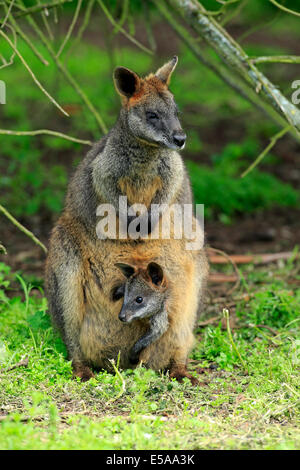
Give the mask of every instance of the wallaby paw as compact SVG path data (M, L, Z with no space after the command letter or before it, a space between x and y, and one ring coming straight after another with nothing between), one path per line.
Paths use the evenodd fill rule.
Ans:
M94 377L94 375L92 371L89 367L85 366L82 367L77 369L73 371L73 378L79 377L81 381L81 382L85 382Z
M134 365L138 364L139 360L139 354L133 353L135 352L130 352L129 359L130 363Z
M196 378L184 370L176 370L170 373L170 378L175 378L178 382L182 382L184 378L188 378L193 386L200 385L201 385L197 378Z

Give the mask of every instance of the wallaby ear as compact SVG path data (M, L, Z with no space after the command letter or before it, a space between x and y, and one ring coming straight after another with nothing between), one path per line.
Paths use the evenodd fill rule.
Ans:
M124 67L117 67L114 71L113 77L116 90L122 96L129 98L135 93L139 90L141 84L141 80L139 76L134 72Z
M159 286L162 284L164 277L164 273L162 267L158 264L154 262L152 262L148 264L147 268L147 272L151 279L153 283L154 284Z
M172 73L174 70L176 66L178 61L178 57L174 56L170 61L165 64L160 68L159 68L155 74L155 76L161 80L161 81L167 85L169 85Z
M115 266L119 268L122 272L126 278L130 278L135 272L135 268L133 266L123 263L115 263Z

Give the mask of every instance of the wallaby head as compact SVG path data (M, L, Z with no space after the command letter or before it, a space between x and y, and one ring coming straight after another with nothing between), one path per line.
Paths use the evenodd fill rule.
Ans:
M123 105L120 116L130 133L137 139L149 145L160 147L160 146L178 150L184 148L186 135L182 129L178 117L178 110L172 94L168 88L171 76L177 64L178 59L175 55L171 60L158 69L156 73L148 75L146 78L142 78L136 73L124 67L117 67L114 72L114 81L117 92L121 95Z
M122 263L116 263L116 266L120 269L127 279L124 289L124 299L122 308L119 314L119 319L123 322L129 323L136 319L147 318L157 313L162 309L166 296L167 282L163 270L160 265L154 262L150 262L146 268L138 268L138 267Z

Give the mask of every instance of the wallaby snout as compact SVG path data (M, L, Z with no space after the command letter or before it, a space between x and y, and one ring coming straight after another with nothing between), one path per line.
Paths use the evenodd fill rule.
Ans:
M178 148L182 149L184 146L186 141L186 137L187 137L183 130L179 130L181 131L175 131L173 134L173 139L174 143Z

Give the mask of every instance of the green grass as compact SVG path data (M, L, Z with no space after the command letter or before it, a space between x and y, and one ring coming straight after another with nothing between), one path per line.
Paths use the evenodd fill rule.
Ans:
M218 216L230 218L238 214L248 213L277 206L296 207L299 203L299 192L287 184L281 182L271 174L254 169L245 179L240 177L241 173L248 167L252 157L254 160L257 149L255 141L248 139L240 144L228 144L219 155L212 155L213 167L209 167L206 165L199 165L191 161L186 162L189 173L195 200L196 203L205 205L205 216L209 218ZM268 161L272 160L272 156L269 156Z
M250 301L237 301L236 314L239 328L232 330L234 344L247 367L247 373L221 324L196 329L196 344L191 356L190 368L195 375L199 367L207 368L199 377L203 385L193 388L187 379L181 384L169 380L168 376L146 369L122 370L116 375L100 371L87 384L72 380L71 363L67 361L65 347L52 328L47 313L47 303L41 291L33 288L19 276L15 276L6 265L0 263L0 382L0 449L298 449L300 444L299 421L299 317L300 289L296 287L299 277L299 263L290 261L280 268L273 266L266 271L249 265L244 271ZM24 357L28 357L28 367L15 367ZM283 279L291 277L290 290L285 289ZM221 316L222 308L216 304L215 309ZM239 299L245 285L235 295ZM24 291L20 295L20 283ZM272 329L261 328L262 324Z

